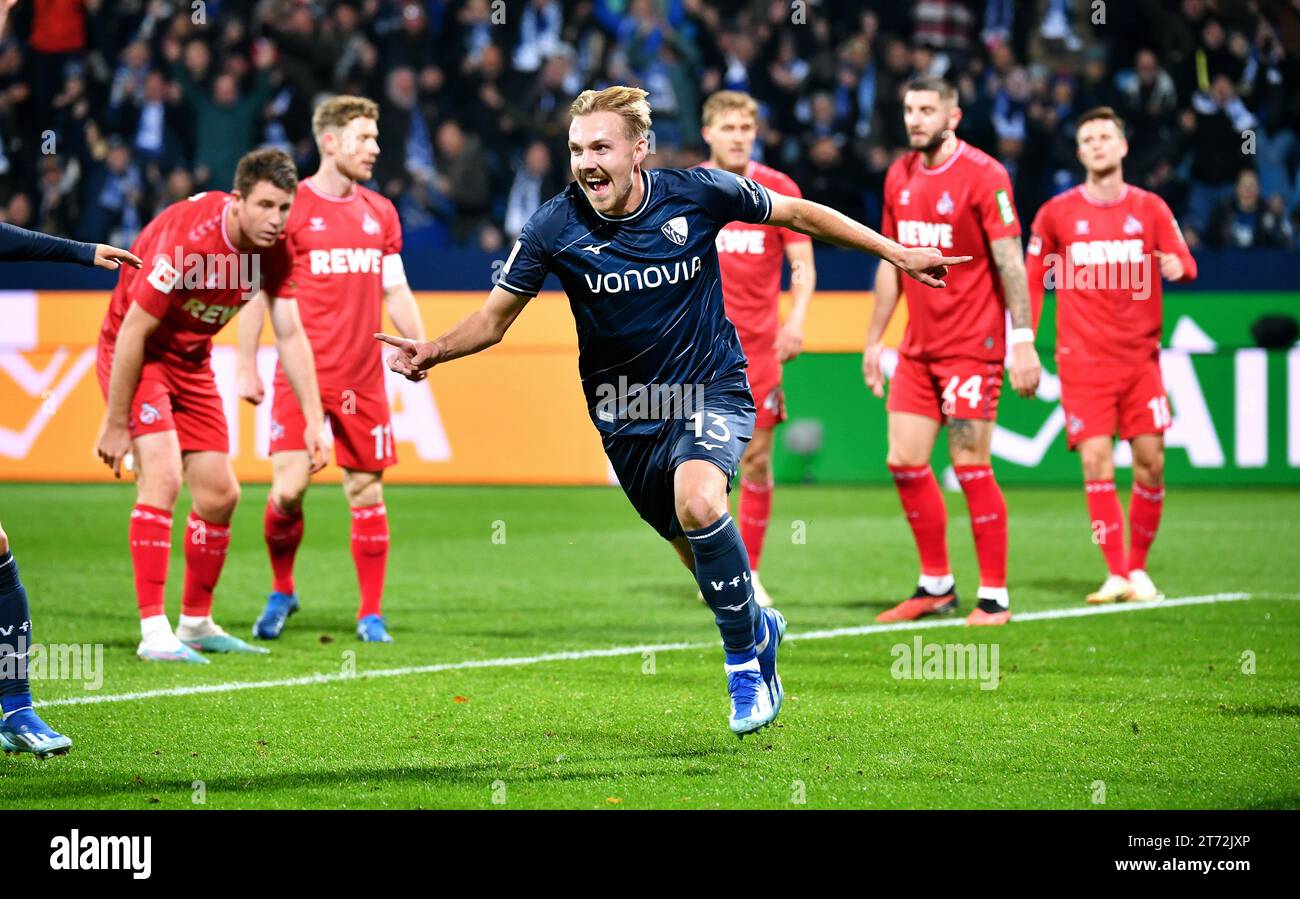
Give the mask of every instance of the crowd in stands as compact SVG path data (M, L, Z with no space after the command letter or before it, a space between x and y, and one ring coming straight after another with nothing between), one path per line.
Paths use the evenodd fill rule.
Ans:
M1128 121L1130 147L1125 176L1168 200L1193 247L1296 247L1300 219L1300 0L453 0L21 0L0 46L0 220L84 240L126 245L160 208L202 189L228 189L238 156L263 143L290 151L306 175L317 163L309 116L314 103L333 92L364 94L379 100L381 156L373 186L395 201L408 234L426 245L467 245L495 251L515 237L530 213L568 181L567 109L581 89L620 83L644 86L654 107L653 167L691 165L703 159L699 108L712 90L749 90L762 104L761 159L793 176L806 196L875 225L885 169L906 148L900 89L916 74L942 74L958 87L964 116L959 134L1006 164L1023 221L1045 200L1079 181L1072 121L1090 106L1111 105Z

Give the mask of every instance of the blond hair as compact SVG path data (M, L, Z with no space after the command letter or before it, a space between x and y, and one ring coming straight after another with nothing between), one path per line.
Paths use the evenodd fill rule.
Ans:
M318 104L314 111L312 119L312 128L315 139L319 142L326 129L334 127L343 128L354 118L368 118L378 121L379 115L378 105L372 100L363 97L347 95L337 95Z
M624 86L611 86L599 91L593 90L583 91L571 104L569 112L572 117L583 116L598 112L612 112L623 118L628 136L635 141L646 137L651 127L651 108L646 99L649 93L639 88Z
M745 92L730 90L722 90L710 95L704 104L702 114L702 123L706 126L711 125L714 118L722 113L734 111L741 111L754 117L757 122L758 115L758 105L754 98Z

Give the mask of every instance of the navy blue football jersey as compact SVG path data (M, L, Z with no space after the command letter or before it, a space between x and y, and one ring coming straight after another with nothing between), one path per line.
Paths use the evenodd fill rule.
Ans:
M607 216L595 211L576 182L540 207L529 219L497 280L498 286L523 297L538 294L549 271L557 276L570 302L576 324L579 347L579 369L591 419L605 433L651 433L663 426L663 416L640 415L636 401L646 391L686 388L707 392L709 383L742 380L746 363L735 329L725 314L715 236L730 221L764 224L771 214L771 197L765 188L751 180L715 168L643 170L644 196L637 210L622 216Z

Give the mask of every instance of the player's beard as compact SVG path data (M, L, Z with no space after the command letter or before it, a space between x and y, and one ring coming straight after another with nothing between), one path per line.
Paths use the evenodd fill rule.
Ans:
M944 128L937 132L933 135L921 146L912 145L912 149L927 155L932 154L941 148L950 133L948 129Z

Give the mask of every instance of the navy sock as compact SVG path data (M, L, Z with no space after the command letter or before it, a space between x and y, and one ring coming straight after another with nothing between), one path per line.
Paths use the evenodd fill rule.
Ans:
M727 665L742 664L755 658L755 636L763 629L763 620L753 594L748 556L736 525L729 514L724 514L721 518L701 530L684 532L690 543L695 560L695 574L706 601L712 609L723 640Z
M26 593L20 582L16 560L10 551L0 557L0 709L6 716L19 709L32 706L32 702L26 670L26 656L31 640L31 624Z

